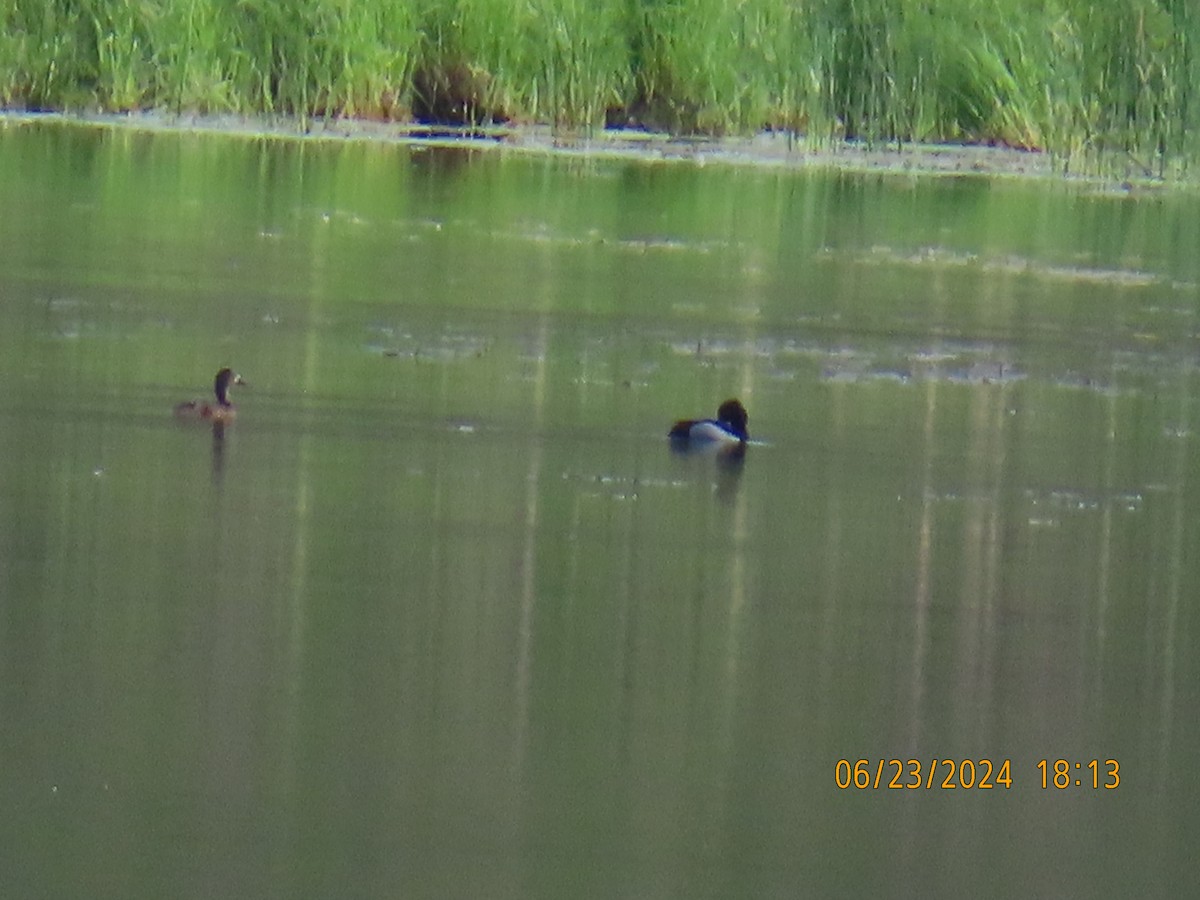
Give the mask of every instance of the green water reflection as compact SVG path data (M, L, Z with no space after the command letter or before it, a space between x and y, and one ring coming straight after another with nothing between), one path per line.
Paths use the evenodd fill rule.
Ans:
M0 802L0 869L13 896L922 896L1179 895L1198 835L1191 753L1197 744L1196 359L1200 210L1189 196L1132 196L1079 186L510 157L478 151L129 132L0 124ZM838 759L1011 759L1010 789L838 790ZM738 470L668 452L663 432L675 417L707 415L732 394L746 401L756 442ZM173 402L202 394L225 363L246 375L238 421L222 433L170 417ZM1120 788L1041 790L1038 759L1120 760Z

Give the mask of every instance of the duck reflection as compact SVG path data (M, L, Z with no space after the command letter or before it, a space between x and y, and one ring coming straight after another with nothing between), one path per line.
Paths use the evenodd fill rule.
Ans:
M214 484L220 484L223 477L226 422L215 418L211 423L212 435L212 443L211 447L212 459L212 476Z

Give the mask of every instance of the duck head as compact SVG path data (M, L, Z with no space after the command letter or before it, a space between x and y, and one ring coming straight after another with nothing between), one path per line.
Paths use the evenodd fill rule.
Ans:
M231 369L227 367L221 369L216 375L214 383L214 392L218 403L222 406L230 406L231 404L228 398L229 387L234 384L249 387L242 377Z
M743 441L748 440L748 414L738 399L729 399L721 404L717 411L717 422L739 437Z

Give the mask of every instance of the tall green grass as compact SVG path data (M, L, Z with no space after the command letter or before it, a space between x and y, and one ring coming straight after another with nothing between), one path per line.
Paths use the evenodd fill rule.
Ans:
M621 100L631 73L625 34L627 0L468 0L416 0L416 19L421 39L414 81L413 104L419 111L445 109L458 113L449 117L473 123L503 119L547 121L566 127L594 127L602 123L606 107Z
M9 0L0 7L0 103L8 107L123 110L165 108L183 111L345 116L474 124L497 121L548 122L562 129L595 129L610 123L709 135L784 129L819 139L849 137L873 142L964 141L1048 149L1069 165L1092 167L1114 159L1134 173L1167 174L1200 157L1200 4L1193 0L704 0L248 0Z

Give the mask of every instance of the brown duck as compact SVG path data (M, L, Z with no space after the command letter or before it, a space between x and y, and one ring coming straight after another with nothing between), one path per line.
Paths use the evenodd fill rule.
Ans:
M236 415L236 409L229 399L229 388L233 384L249 387L242 377L226 366L215 375L214 387L215 403L199 400L185 401L174 406L174 414L180 418L226 423L232 421Z

